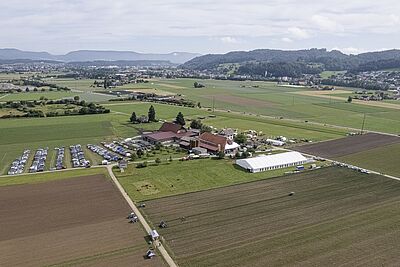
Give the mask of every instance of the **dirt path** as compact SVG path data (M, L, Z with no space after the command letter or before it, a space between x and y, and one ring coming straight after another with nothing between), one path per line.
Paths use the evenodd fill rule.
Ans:
M145 229L145 230L148 234L152 229L131 199L125 191L112 171L112 167L116 165L108 165L107 168L109 174L115 184L129 205L132 209L133 212L138 216L139 220ZM157 241L154 245L164 258L168 265L172 267L177 267L177 265L170 256L164 247L161 242Z

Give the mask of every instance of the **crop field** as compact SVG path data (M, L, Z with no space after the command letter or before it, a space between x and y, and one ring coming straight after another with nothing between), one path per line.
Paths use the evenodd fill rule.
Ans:
M293 168L279 169L261 173L249 173L237 166L230 160L201 159L193 161L180 161L168 162L164 161L159 165L154 164L145 168L135 168L135 165L130 164L128 168L123 174L117 170L114 172L122 185L131 198L136 201L140 201L202 190L264 179L282 175L286 172L296 170Z
M400 178L400 141L399 143L388 145L359 152L336 158L336 160L352 164L363 168L367 168L382 173L395 176Z
M400 218L400 185L397 181L376 175L367 175L345 169L331 167L304 173L275 178L233 186L147 201L144 211L152 223L156 226L163 219L169 227L159 230L177 263L181 266L266 266L307 266L395 266L398 262L398 257L400 232L397 223ZM290 191L296 192L293 196L287 196Z
M150 260L145 260L143 256L148 248L144 238L145 234L139 224L129 224L125 218L130 211L129 207L112 183L102 175L93 175L46 182L42 183L0 187L0 201L2 205L0 212L0 266L46 266L50 265L75 266L106 266L110 264L117 266L163 266L160 257Z
M344 156L356 153L365 151L387 145L393 144L400 143L400 138L395 136L391 136L372 133L368 133L363 135L351 136L345 138L312 144L305 145L296 147L295 150L300 152L322 157L330 159Z
M201 103L203 107L212 107L214 102L215 108L249 113L311 121L325 124L329 124L360 129L362 124L364 113L366 116L365 128L370 130L394 133L398 133L399 129L395 126L400 122L400 118L393 115L398 112L398 104L378 106L364 105L366 103L345 103L347 98L343 97L336 99L328 95L322 97L313 95L314 91L300 87L290 87L278 86L274 83L266 82L199 80L207 87L203 88L193 88L194 79L153 79L149 84L131 85L132 89L136 86L142 88L146 85L148 89L155 89L183 95L190 99ZM376 104L386 104L382 102Z

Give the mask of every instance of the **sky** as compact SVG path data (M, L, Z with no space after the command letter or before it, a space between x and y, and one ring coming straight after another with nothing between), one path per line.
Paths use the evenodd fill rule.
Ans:
M139 1L126 0L14 0L0 2L0 48L15 48L32 51L47 51L57 55L71 51L84 49L99 50L119 50L152 53L165 53L179 51L202 53L223 53L235 50L250 50L263 48L282 49L325 48L329 50L336 49L348 54L396 48L400 48L400 1L394 0L262 0L146 0Z

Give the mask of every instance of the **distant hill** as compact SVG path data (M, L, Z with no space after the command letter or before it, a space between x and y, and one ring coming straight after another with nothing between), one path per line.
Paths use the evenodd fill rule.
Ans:
M196 70L214 70L226 64L238 64L243 67L240 74L246 74L246 71L256 70L268 65L277 67L278 63L283 63L298 67L305 64L317 66L323 70L355 70L362 66L364 70L369 63L396 59L400 59L400 50L390 50L378 52L370 52L357 55L347 55L335 50L331 51L324 49L314 49L305 50L294 50L290 51L280 50L262 49L250 51L242 51L232 52L225 54L211 54L197 57L181 65L181 67Z
M37 52L23 51L16 49L10 49L0 49L0 60L30 59L31 60L53 60L67 62L77 62L100 61L122 61L120 60L129 61L145 60L168 61L177 64L181 64L201 54L182 52L176 52L165 54L147 54L128 51L107 51L85 50L73 51L63 55L53 55L47 52Z
M70 62L66 63L70 66L81 67L97 66L95 67L114 66L122 67L129 66L145 67L152 66L164 66L162 67L170 66L175 66L178 64L174 64L169 61L164 60L134 60L130 61L126 60L106 61L97 60L95 61L86 61Z

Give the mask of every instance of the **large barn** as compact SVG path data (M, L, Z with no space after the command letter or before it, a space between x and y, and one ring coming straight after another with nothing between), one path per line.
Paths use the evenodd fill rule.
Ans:
M286 152L278 154L270 155L262 155L254 158L242 159L236 160L236 164L245 169L253 173L283 168L295 166L307 163L308 159L298 152Z

